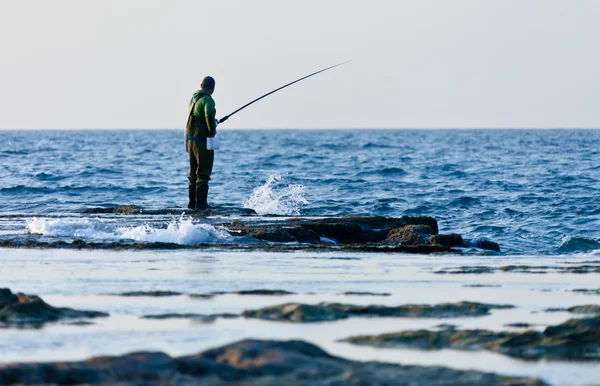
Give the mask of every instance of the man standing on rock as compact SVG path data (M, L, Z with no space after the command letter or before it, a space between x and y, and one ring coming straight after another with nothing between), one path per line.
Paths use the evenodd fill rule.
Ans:
M207 199L209 187L208 183L212 172L214 157L214 150L207 150L206 138L215 136L218 123L215 117L216 112L215 107L215 103L212 97L215 87L215 80L210 76L206 76L201 83L201 89L195 92L189 104L189 113L185 135L185 142L186 150L189 154L190 166L188 177L189 183L189 199L188 208L193 209L204 209L208 208Z

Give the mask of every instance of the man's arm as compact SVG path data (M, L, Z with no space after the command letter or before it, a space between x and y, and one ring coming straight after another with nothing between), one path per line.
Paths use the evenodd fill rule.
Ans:
M206 99L204 106L204 115L206 120L206 124L210 132L213 136L216 135L216 131L217 125L215 115L216 113L214 100L210 97Z

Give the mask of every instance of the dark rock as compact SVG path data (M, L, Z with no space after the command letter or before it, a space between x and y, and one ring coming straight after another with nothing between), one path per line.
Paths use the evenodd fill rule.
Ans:
M437 274L483 274L494 273L495 269L493 267L481 266L463 266L455 268L450 268L438 270L433 273Z
M508 327L519 328L530 328L536 325L522 322L516 322L518 323L513 323L505 324L504 326Z
M458 267L444 268L434 272L438 274L473 274L501 272L514 273L540 274L553 273L572 273L577 274L600 273L600 266L585 264L584 265L572 266L539 266L517 265L511 265L498 267L482 266L462 266Z
M203 322L212 322L217 319L220 318L228 319L239 318L239 315L235 314L228 313L214 314L208 314L182 313L171 313L167 314L159 314L145 315L141 318L148 319L162 320L171 319L190 319L199 320Z
M466 284L468 285L463 285L463 287L476 288L497 288L502 286L500 285L496 285L478 284Z
M411 245L427 244L434 233L435 232L433 228L427 225L417 224L419 225L407 225L390 231L385 241L391 243Z
M475 240L473 241L472 241L470 246L477 248L499 252L501 251L499 244L496 243L488 240Z
M131 214L137 214L141 213L142 208L138 206L132 205L124 205L120 206L103 208L88 208L76 211L77 213L88 214L106 214L110 213Z
M571 291L573 292L588 295L600 295L600 288L598 289L575 289Z
M183 294L179 292L169 291L163 291L157 290L159 291L138 291L124 292L119 294L118 296L131 297L166 297L183 295Z
M578 314L600 314L600 305L578 305L580 306L575 306L568 308L548 308L543 311L547 312L568 312Z
M234 294L241 295L254 295L273 296L277 296L292 295L296 293L283 290L258 289L255 289L253 290L244 290L233 292Z
M245 310L242 315L247 318L294 322L299 323L329 321L344 319L351 317L402 317L425 318L447 318L488 315L491 309L505 309L515 307L510 305L496 305L470 302L448 303L433 305L405 305L393 307L377 305L369 305L365 306L323 302L315 305L291 303L267 307L256 310Z
M29 296L21 293L13 294L7 287L0 289L0 327L41 327L44 323L68 319L105 317L109 315L103 312L89 311L81 311L68 308L58 308L50 306L37 296L33 295Z
M274 289L251 289L249 290L244 290L228 292L226 291L217 291L209 293L203 294L190 294L189 296L193 298L198 298L209 299L215 296L220 295L226 295L231 294L244 296L245 295L270 296L281 296L292 295L297 294L289 291Z
M366 292L362 292L349 291L342 293L342 295L353 296L391 296L391 294L389 293L380 293Z
M427 350L448 348L466 350L479 350L484 349L497 352L515 357L527 359L595 360L600 360L600 315L591 318L573 319L559 325L547 327L543 332L531 331L519 332L495 332L484 330L459 330L449 329L438 331L421 330L415 331L403 331L395 333L370 336L356 336L343 340L355 344L382 347L397 347L423 349Z
M191 298L198 299L210 299L214 298L215 294L211 293L206 293L208 294L191 294L187 295Z
M209 386L226 385L254 386L297 385L303 386L362 385L382 386L388 385L435 386L461 385L466 386L545 386L544 382L538 379L530 378L509 377L475 371L456 370L440 367L405 366L378 362L361 362L348 360L330 355L318 347L302 341L273 341L245 340L194 355L174 358L159 352L140 352L117 357L97 357L82 362L20 363L0 365L0 384L111 384L128 385L164 384L191 385L200 384Z
M442 234L432 235L429 240L429 243L438 245L442 245L450 247L459 247L464 246L464 241L461 235L456 234L452 233L450 234Z
M567 309L570 313L583 314L600 314L600 305L595 305L587 304L589 305L584 305L571 307Z
M430 217L412 217L406 216L399 218L393 218L372 216L345 216L339 217L306 220L300 219L289 219L283 225L281 221L268 224L261 223L257 224L234 222L226 227L237 235L248 235L261 240L276 242L294 242L319 243L322 236L344 244L359 243L375 243L384 241L390 231L408 225L428 225L434 233L438 233L437 221Z

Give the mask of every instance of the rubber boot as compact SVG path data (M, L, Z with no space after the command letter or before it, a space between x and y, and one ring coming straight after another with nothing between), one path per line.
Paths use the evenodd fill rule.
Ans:
M199 186L197 187L195 192L196 196L196 208L197 210L208 209L209 207L207 201L208 191L209 189L207 185L202 185L204 186Z
M194 186L188 186L188 191L189 199L188 208L191 209L196 209L196 187Z

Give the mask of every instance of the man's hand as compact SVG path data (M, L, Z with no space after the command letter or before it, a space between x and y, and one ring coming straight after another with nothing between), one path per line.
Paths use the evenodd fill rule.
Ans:
M215 129L219 124L219 120L215 118Z

